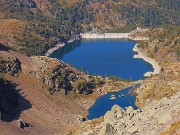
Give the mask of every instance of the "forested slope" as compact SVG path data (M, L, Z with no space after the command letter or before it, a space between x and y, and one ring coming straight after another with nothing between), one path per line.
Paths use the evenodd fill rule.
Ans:
M2 0L0 3L0 12L1 26L5 24L9 23L12 30L15 26L17 30L12 32L6 29L9 27L1 27L0 39L1 43L9 45L22 52L29 55L35 55L44 54L48 48L52 47L58 42L65 42L76 35L81 32L86 32L90 31L97 32L127 32L137 27L159 27L168 24L179 25L180 21L179 19L180 13L180 4L179 0L152 0L154 1L146 0L88 0L74 0L76 1L66 0L61 1L59 0L27 0L29 1L21 0ZM18 28L16 27L18 22ZM14 46L18 45L18 47L14 47Z

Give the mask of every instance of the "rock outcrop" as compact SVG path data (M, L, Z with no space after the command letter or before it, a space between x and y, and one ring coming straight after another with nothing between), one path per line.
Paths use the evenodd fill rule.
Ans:
M0 54L0 73L9 73L11 75L15 76L19 74L21 70L21 64L20 62L17 58L13 57L15 58L7 57L3 56L3 58Z
M18 126L18 127L24 129L26 127L31 127L33 126L25 122L21 119L19 119L17 120Z
M134 91L137 95L136 100L136 104L140 107L144 106L149 103L156 99L157 100L161 99L164 97L169 97L178 92L179 92L180 84L180 63L173 63L166 67L163 67L159 75L157 75L148 79L144 80L141 86Z
M93 126L86 126L82 128L85 129L89 132L90 129L94 134L103 135L132 135L130 134L139 135L146 135L144 134L151 135L156 135L168 129L174 123L180 120L179 114L180 106L180 98L179 94L173 96L169 98L164 98L158 101L154 101L141 109L134 110L131 106L126 108L124 111L121 107L117 106L119 105L114 105L111 110L106 113L104 117L104 121L97 125ZM78 132L77 134L84 134L87 132L83 130L83 133Z
M60 61L56 59L52 59L48 57L32 57L35 66L34 69L34 73L37 78L44 83L48 85L51 93L55 92L53 91L58 91L62 89L66 90L67 91L72 89L72 86L73 82L77 80L78 75L82 74L79 71L65 63Z
M81 94L90 94L92 93L94 88L97 87L101 86L105 83L103 78L101 77L96 78L93 76L88 75L76 69L71 65L67 64L62 61L60 61L57 59L44 56L35 56L29 57L22 54L16 52L2 45L1 46L2 50L0 53L0 73L8 73L13 76L17 76L21 73L26 76L29 77L33 77L37 78L40 82L45 84L46 89L48 89L50 93L51 94L52 94L57 91L64 91L65 94L72 90Z
M72 66L63 62L58 60L58 59L46 57L47 56L35 56L31 57L31 59L32 64L30 65L33 65L32 68L26 67L24 67L23 72L26 72L24 73L31 76L35 76L40 81L43 83L45 83L50 92L50 94L53 94L54 92L62 90L67 94L67 92L72 90L81 94L88 94L92 93L92 88L93 90L96 86L100 86L104 84L104 81L100 79L94 79L92 76L84 74L84 73L76 69Z

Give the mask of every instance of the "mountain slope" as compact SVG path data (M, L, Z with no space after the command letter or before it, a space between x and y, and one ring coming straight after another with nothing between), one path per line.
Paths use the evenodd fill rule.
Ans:
M177 0L165 0L161 1L157 0L152 1L134 0L136 1L127 0L129 1L121 0L98 0L100 1L91 0L71 1L67 0L63 1L53 0L54 1L48 0L43 1L41 0L30 0L26 1L22 0L2 0L0 3L0 17L2 21L8 19L7 22L13 22L9 19L17 20L19 23L19 27L17 31L13 32L9 35L3 34L7 31L6 28L0 28L1 36L0 43L4 42L4 35L9 40L5 43L12 47L17 46L13 48L29 55L44 55L48 48L53 46L59 42L67 42L67 40L75 38L73 37L81 32L85 32L89 31L100 32L104 31L109 32L126 32L132 30L138 26L143 27L154 27L161 26L165 24L171 24L178 25L180 20L179 21L180 11L180 2ZM13 26L14 28L16 24L14 22ZM21 30L21 33L17 32Z
M180 39L179 26L171 26L167 27L147 30L139 30L132 32L135 37L149 37L149 40L145 41L140 41L137 46L141 52L147 56L152 58L156 60L161 66L161 70L159 74L150 77L142 81L141 86L132 92L136 95L136 105L140 108L135 111L132 107L128 107L124 110L116 105L108 112L103 117L89 121L88 122L73 130L72 129L72 133L80 135L83 134L95 134L102 135L100 134L114 135L118 135L125 134L129 135L133 134L137 135L146 134L155 134L166 135L179 134L180 121L179 119L180 115L178 111L180 106L179 97L180 99L180 58L179 51Z
M44 55L49 48L60 42L66 42L73 38L81 32L128 32L137 27L143 27L152 28L145 33L150 39L149 41L139 42L138 46L140 50L160 63L162 69L160 74L139 82L142 82L141 87L136 90L137 98L136 104L141 108L146 108L151 103L150 107L158 106L158 109L154 108L151 111L159 112L158 117L163 113L164 108L169 110L172 117L167 127L161 126L164 132L178 129L179 122L176 121L180 113L174 114L178 109L171 107L166 103L161 106L164 97L169 97L168 101L173 107L177 100L172 97L179 92L179 71L179 60L179 26L180 4L179 0L87 0L1 0L0 3L0 71L9 82L15 84L19 94L19 114L11 123L0 122L1 134L6 134L10 135L19 134L62 134L82 124L88 108L94 102L97 97L115 89L121 89L131 84L126 82L118 81L118 79L110 80L105 78L90 76L79 71L70 65L52 58L41 56L32 56L35 55ZM112 123L109 124L105 123L102 128L110 134L112 134L113 128L117 126ZM2 97L4 97L1 85L4 89L4 83L0 78L0 109L5 112L2 106ZM27 128L20 128L19 123L16 119L19 119L20 114L22 120L30 124ZM17 102L17 97L12 94L7 94L10 99L10 107L17 107L11 104L12 101ZM158 131L158 125L156 126L156 119L152 113L152 125L145 125L148 127L153 126ZM131 110L133 111L126 118L135 118L136 111ZM92 124L100 124L104 120L101 118L92 122ZM138 118L142 119L141 114L145 115L149 112L144 109L144 113L138 112ZM139 31L136 34L140 36L146 36ZM121 130L125 121L119 125ZM96 130L103 125L99 125L94 129ZM91 125L87 121L88 127ZM135 123L136 127L138 127L138 123ZM114 118L110 116L111 121ZM157 110L162 107L162 110ZM165 27L162 25L168 25Z

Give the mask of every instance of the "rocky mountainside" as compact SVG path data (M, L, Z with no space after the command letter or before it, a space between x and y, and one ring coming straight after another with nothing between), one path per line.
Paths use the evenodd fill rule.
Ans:
M32 69L28 70L24 69L24 70L26 73L26 74L37 77L41 82L46 84L51 94L52 94L56 91L58 91L63 90L66 95L69 92L67 91L72 91L77 92L81 94L88 94L92 93L94 88L102 86L105 83L103 79L96 79L92 77L94 76L87 75L71 66L61 61L47 57L43 56L40 57L36 56L32 56L31 59L34 65Z
M81 94L88 94L92 93L94 88L99 87L105 84L105 83L103 78L96 79L92 76L86 74L76 69L72 66L56 59L47 57L45 56L36 56L28 57L12 50L10 50L11 53L7 52L7 50L5 50L0 52L0 72L6 74L4 73L8 73L13 76L17 76L22 72L26 75L35 77L41 82L45 84L46 84L48 90L49 90L50 94L52 94L56 91L58 91L63 90L66 95L68 91L72 91L77 92ZM2 45L0 47L3 49L7 48L6 47Z
M138 95L137 98L137 103L139 106L143 106L145 104L149 103L154 99L160 99L164 97L168 97L171 96L179 91L180 83L179 75L180 71L180 57L179 52L180 48L179 43L180 45L179 26L174 27L170 26L168 27L170 28L164 28L152 30L151 29L148 33L151 38L147 41L139 42L137 46L138 46L139 50L148 56L154 59L159 63L161 67L161 71L160 74L155 76L148 79L143 82L141 87L136 91Z
M179 47L180 41L180 27L178 26L169 26L161 28L150 30L148 32L150 38L151 36L150 40L146 41L143 41L139 43L138 47L150 57L156 60L157 61L164 67L171 63L178 62L180 62L180 45Z
M0 55L0 73L9 73L9 74L14 76L19 74L19 73L21 70L21 66L20 61L16 58L11 58L5 57Z
M142 41L138 42L138 47L141 52L146 55L156 60L161 66L161 70L159 74L155 75L143 80L140 87L132 92L137 95L136 100L136 105L141 109L133 110L131 106L124 110L118 106L114 106L111 111L106 113L104 117L90 121L84 124L84 126L80 127L76 130L71 132L78 134L94 134L105 135L138 134L148 134L152 135L161 134L165 134L169 135L173 134L179 134L179 118L179 114L178 112L180 108L179 102L180 82L180 77L179 44L179 26L175 27L164 28L151 30L150 29L134 31L131 34L132 38L149 37L147 41Z
M154 100L158 100L163 98L165 97L169 97L176 94L180 91L179 87L180 87L180 67L180 63L174 63L164 68L163 69L160 74L143 81L142 85L136 90L135 91L136 95L137 93L137 97L136 104L140 107L144 106L150 103Z
M111 111L107 112L104 117L101 121L94 120L94 122L90 122L85 124L88 126L82 127L82 128L80 132L76 132L75 134L83 135L88 134L88 135L92 134L103 135L130 135L132 134L137 135L141 135L146 134L151 135L164 134L162 135L169 134L178 134L180 133L178 129L180 125L179 120L180 98L179 94L173 96L168 98L166 97L158 101L154 101L146 106L140 109L134 110L131 106L126 108L125 110L116 105L112 107Z
M5 114L17 113L11 117L10 123L0 122L1 134L5 135L24 134L41 134L45 135L54 134L64 134L72 129L77 131L69 133L84 134L137 134L161 134L172 134L178 132L179 126L179 95L180 79L179 75L180 71L179 38L179 24L180 4L179 0L113 0L47 0L0 0L0 70L7 82L0 78L0 109L3 114L2 120ZM113 107L104 117L91 121L83 122L87 114L87 110L94 102L97 97L106 93L107 91L118 90L136 82L129 83L124 81L119 81L116 77L112 80L96 76L90 76L59 60L43 56L33 56L36 55L44 55L48 49L61 42L67 43L68 40L72 39L81 32L128 32L137 27L149 28L134 33L134 38L145 37L149 41L138 42L138 48L148 56L155 59L160 65L162 69L159 74L138 82L142 83L140 87L133 92L138 95L136 103L140 109L134 110L130 107L124 110L117 106Z
M0 122L0 126L3 135L8 131L8 135L21 134L43 134L47 135L52 134L63 134L76 126L81 124L82 120L86 120L87 113L87 109L93 104L96 98L102 95L108 91L117 90L121 89L128 86L128 82L113 80L96 76L91 76L84 73L65 63L54 58L43 56L33 56L29 57L4 46L1 43L0 48L0 66L1 72L5 78L15 85L16 91L19 97L18 102L18 106L13 112L17 114L12 118L10 123ZM3 95L3 91L0 91L0 95L2 95L1 103L3 104L7 97L10 103L16 99L11 92L7 95ZM1 88L4 89L4 86Z

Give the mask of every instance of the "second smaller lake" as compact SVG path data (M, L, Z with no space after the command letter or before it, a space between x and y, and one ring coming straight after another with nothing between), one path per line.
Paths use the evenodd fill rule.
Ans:
M97 118L98 118L105 115L106 112L111 110L112 107L116 104L123 108L124 109L129 106L131 106L135 109L137 109L139 108L135 105L136 97L135 95L131 95L130 93L133 89L133 87L130 87L125 89L118 91L120 92L114 92L108 93L105 95L97 99L93 106L88 110L89 114L87 118L87 119L91 120ZM111 99L112 95L114 95L112 96L116 98L115 99ZM139 85L138 85L134 87L139 87Z

